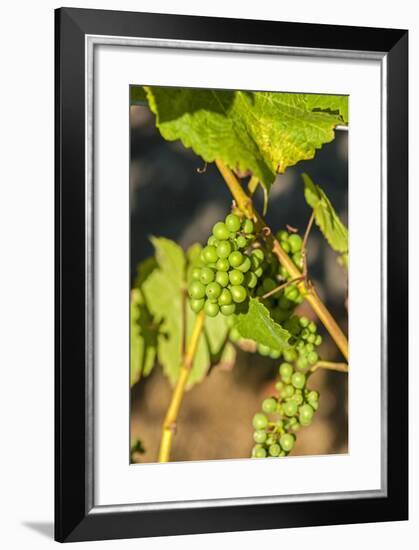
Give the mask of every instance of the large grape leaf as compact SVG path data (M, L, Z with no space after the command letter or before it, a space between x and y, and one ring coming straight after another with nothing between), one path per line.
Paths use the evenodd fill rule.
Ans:
M180 139L185 147L191 148L207 162L221 160L234 170L245 172L249 170L257 177L268 193L278 171L282 172L299 161L313 158L317 149L334 139L334 128L344 122L342 104L347 98L340 99L335 96L327 96L316 101L314 96L303 94L174 88L144 87L150 108L156 117L156 124L164 138L171 141Z
M348 231L346 227L342 222L325 193L320 186L315 184L305 172L302 176L304 183L304 192L306 201L313 210L316 223L332 248L341 254L340 259L341 264L347 268L348 262Z
M242 337L264 345L270 348L281 352L285 349L289 347L288 341L291 336L289 332L271 318L269 311L257 298L250 298L247 312L236 315L237 321L235 326Z
M314 111L326 111L332 113L339 114L342 118L342 123L347 124L349 120L348 111L348 96L342 95L307 94L307 105Z
M180 247L175 243L167 239L153 237L152 241L156 251L157 267L143 283L142 290L155 321L159 323L158 348L157 352L158 360L171 383L175 384L180 371L182 356L183 310L186 314L187 342L191 335L196 317L195 313L191 309L186 299L186 287L185 276L193 263L199 261L200 246L196 245L185 255ZM227 328L223 317L220 315L213 319L206 318L204 326L204 332L199 342L194 361L188 381L188 387L202 380L210 367L215 362L220 362L223 358L223 351L228 352L227 345Z

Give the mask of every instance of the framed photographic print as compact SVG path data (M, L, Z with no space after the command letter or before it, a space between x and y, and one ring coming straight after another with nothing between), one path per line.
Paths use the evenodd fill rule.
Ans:
M407 519L407 371L407 30L396 30L61 8L56 13L56 540L63 542Z

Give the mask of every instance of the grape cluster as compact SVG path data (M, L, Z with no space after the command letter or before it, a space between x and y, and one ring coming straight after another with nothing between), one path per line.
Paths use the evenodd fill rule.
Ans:
M255 242L254 225L253 221L246 218L242 219L234 214L228 214L224 221L217 222L212 229L212 234L208 239L207 244L201 251L201 266L193 268L188 290L192 310L197 313L203 309L208 317L214 317L220 312L226 316L232 315L240 304L245 304L249 296L254 291L263 272L264 253L262 249L250 246Z
M295 232L292 233L285 230L280 230L282 231L277 232L276 236L285 252L290 255L293 261L298 268L301 269L303 268L303 263L302 250L303 240L299 234Z
M278 395L266 398L262 403L262 411L255 414L252 423L255 430L253 437L255 444L252 450L252 457L256 458L273 457L282 457L288 455L294 447L297 433L301 426L308 426L312 421L315 412L318 408L319 400L319 392L307 388L308 375L295 369L290 363L284 362L279 367L279 379L275 385Z

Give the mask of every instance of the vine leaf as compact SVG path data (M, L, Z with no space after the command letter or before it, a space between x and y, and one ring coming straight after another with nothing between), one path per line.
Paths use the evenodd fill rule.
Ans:
M180 140L186 148L190 148L206 162L212 162L218 158L233 170L245 173L249 171L259 179L267 194L277 174L300 161L313 158L317 149L334 139L334 128L343 122L347 112L344 107L347 96L315 96L303 94L196 89L144 87L150 108L156 117L156 125L165 139L171 141Z
M169 378L171 384L175 384L179 375L182 359L183 314L184 299L187 303L185 274L190 271L192 265L199 260L200 245L193 245L186 255L178 245L169 239L153 237L152 242L155 249L157 266L142 284L142 291L153 317L159 328L157 348L157 357L165 375ZM223 359L223 348L226 344L228 330L223 317L218 315L216 319L205 319L204 331L205 337L200 338L193 365L188 381L188 388L204 378L216 357L218 362ZM186 302L186 312L187 340L191 336L196 316Z
M266 345L270 348L281 352L285 349L289 347L288 341L291 336L289 332L271 318L269 311L257 298L250 298L247 312L236 315L237 322L235 326L240 334L243 338L250 339L260 344Z
M348 231L346 227L342 222L325 193L320 186L315 184L305 172L302 176L304 183L304 192L306 201L313 210L316 223L332 248L341 255L339 259L341 264L346 268L348 267Z

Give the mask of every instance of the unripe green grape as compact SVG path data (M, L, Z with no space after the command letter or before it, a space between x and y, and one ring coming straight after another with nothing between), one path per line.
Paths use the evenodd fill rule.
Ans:
M243 283L244 279L244 274L240 271L236 269L232 270L228 274L229 279L232 285L240 285Z
M314 352L314 345L311 343L309 342L305 344L305 351L308 353L312 352L313 350Z
M236 239L237 248L242 249L246 248L248 243L247 239L243 235L239 235Z
M244 259L243 254L239 251L238 250L231 253L228 258L229 263L231 267L236 268L240 266Z
M227 229L231 232L236 232L240 229L241 221L239 217L234 214L230 214L226 216L225 221L225 225Z
M293 234L289 236L288 240L289 246L290 244L291 252L294 253L298 252L301 250L303 241L302 241L301 237L297 234Z
M267 455L266 450L262 447L263 448L258 448L254 453L254 457L257 458L265 458Z
M202 309L203 308L205 303L205 299L201 298L202 299L191 299L190 302L191 309L196 313L199 313Z
M258 279L256 275L252 272L247 272L245 275L245 283L248 287L249 288L255 288L258 282Z
M219 243L217 239L212 235L208 238L207 243L210 246L218 247L217 246Z
M291 398L294 394L295 390L292 384L287 384L282 388L281 393L281 397L282 399L286 399Z
M216 269L219 271L226 272L230 269L230 265L227 258L219 258L216 263Z
M316 335L311 333L310 333L308 337L307 338L307 342L311 343L315 344L314 343L316 339Z
M281 241L281 246L283 249L287 254L290 253L291 248L290 247L289 243L286 241Z
M284 230L281 230L277 232L276 236L278 240L283 241L287 241L289 237L289 236L288 232Z
M268 447L276 442L276 439L274 435L273 434L269 434L266 439L265 443Z
M199 280L200 278L200 272L201 272L200 268L196 267L192 269L191 275L191 279L194 280Z
M317 328L316 324L312 321L311 321L308 326L308 330L312 333L316 333L317 332Z
M251 253L252 257L254 257L259 263L259 264L264 261L265 255L262 249L260 248L255 248Z
M274 413L276 411L277 407L277 400L273 398L266 398L262 403L262 409L265 413L270 414Z
M275 422L275 424L278 430L282 430L284 426L284 422L282 418L278 418Z
M312 365L316 364L319 358L317 353L313 351L307 355L307 359L309 364Z
M277 381L275 385L275 389L279 392L281 391L284 385L285 384L281 381Z
M229 277L227 272L223 271L217 271L215 278L215 281L222 287L226 287L229 283Z
M200 282L205 285L206 285L214 281L215 277L215 272L209 267L204 267L201 269L200 278Z
M225 289L222 289L221 293L218 299L218 302L220 306L227 306L231 304L232 304L232 297L230 292L228 289L224 288Z
M220 241L222 240L226 240L229 238L230 234L229 230L227 228L223 222L217 222L213 227L212 232L215 238Z
M317 403L319 399L319 394L317 391L313 390L312 390L308 393L307 400L311 406L312 404L313 403Z
M220 285L216 282L212 282L207 285L206 290L206 294L209 299L218 299L221 293L222 289Z
M263 289L265 292L269 292L276 288L278 286L275 280L269 277L268 277L263 280L262 285Z
M208 317L215 317L219 312L219 307L217 303L213 303L208 300L205 302L205 306L204 308L205 312Z
M230 289L231 294L234 302L239 303L241 303L245 301L247 297L247 293L246 289L242 286L238 285L239 286L233 285Z
M314 342L315 345L318 346L322 343L322 336L319 334L317 334Z
M281 356L281 352L279 350L271 349L269 355L270 358L273 359L277 359Z
M231 341L236 342L240 341L242 338L240 333L236 327L232 327L230 331L230 335L229 336ZM221 307L226 307L224 306L223 306Z
M299 291L293 284L285 289L284 294L287 299L291 301L295 301L299 296Z
M295 349L294 348L291 348L284 350L283 354L285 361L289 362L293 362L297 359L298 355Z
M257 350L260 355L264 356L268 356L270 353L271 349L267 346L259 343L257 346Z
M305 404L300 406L298 411L299 413L299 420L302 425L306 425L311 422L312 419L314 414L314 410L312 406L309 404Z
M299 372L295 372L292 376L292 385L297 389L303 389L305 385L306 381L306 378L304 374Z
M221 305L220 308L221 313L226 316L229 316L235 313L236 307L236 305L234 304L231 304L227 305Z
M299 322L302 327L305 328L308 326L310 322L308 318L304 316L302 316L299 318Z
M291 400L286 402L283 405L283 410L285 415L289 417L293 416L297 413L298 407L295 401Z
M296 362L296 367L301 370L303 370L307 368L308 366L308 361L306 357L301 355L300 356Z
M270 445L268 451L270 456L274 457L278 457L281 451L281 447L276 443L274 443Z
M258 430L254 432L253 437L254 441L259 444L263 444L266 440L267 438L267 434L265 431L261 430Z
M292 258L294 263L297 267L302 268L303 266L303 260L302 255L300 252L296 252L298 253L293 254Z
M254 225L253 221L249 219L245 219L242 226L243 230L244 233L249 234L253 233L254 229Z
M283 434L280 438L280 443L281 447L284 451L289 452L293 449L295 441L295 437L290 434Z
M209 264L214 263L217 261L218 257L217 251L215 247L213 246L207 246L203 248L202 253L202 258L206 264Z
M248 272L250 270L251 266L251 262L249 257L247 256L246 256L242 263L237 267L238 270L244 273Z
M189 294L192 299L200 299L205 297L205 287L203 283L195 280L190 283L188 290Z
M268 420L265 414L261 413L256 413L253 417L252 423L255 430L265 430L268 425Z
M304 328L301 332L300 336L304 339L307 339L310 334L310 333L307 328Z
M279 369L279 373L283 381L285 381L285 379L290 379L293 373L293 368L291 364L285 362L280 365Z
M298 406L303 404L304 400L303 396L300 394L295 393L292 399L295 401Z
M302 352L305 350L305 344L303 340L299 340L296 345L296 349L301 353Z
M260 267L259 267L254 270L254 274L259 278L263 275L263 269L261 265Z
M216 259L220 258L227 259L230 254L232 250L231 242L227 241L221 241L218 245L216 249L216 251L218 258Z

